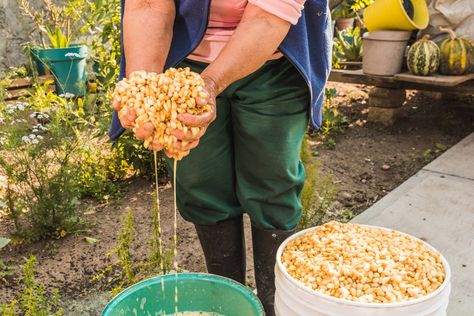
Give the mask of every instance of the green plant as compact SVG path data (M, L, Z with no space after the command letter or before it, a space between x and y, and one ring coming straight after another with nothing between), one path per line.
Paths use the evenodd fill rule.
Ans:
M7 283L6 279L14 274L14 269L13 267L6 264L1 260L0 261L0 281L4 281L3 282L8 284L8 281Z
M51 293L47 293L43 285L37 281L35 277L37 262L36 257L32 256L27 259L22 267L23 273L21 280L20 280L24 288L22 293L19 298L14 300L8 304L1 304L2 315L14 315L37 316L59 316L63 314L63 310L60 306L59 301L59 291L55 290Z
M0 305L1 315L4 316L17 316L18 301L14 300L7 304L2 304Z
M349 1L344 1L332 10L332 19L334 20L341 19L354 18L356 15L354 11L353 9L352 11L351 5Z
M149 241L150 251L145 261L137 263L133 259L130 251L135 237L135 229L132 209L128 208L126 213L122 218L121 228L116 246L108 255L110 257L115 255L117 260L103 269L102 271L93 277L93 280L99 280L103 279L115 269L119 271L118 277L114 279L115 286L111 289L111 295L114 296L120 292L126 287L149 277L168 273L171 271L174 257L174 253L172 249L167 249L166 245L163 245L159 220L159 207L156 202L156 195L154 201L155 201L151 216L151 222L152 234Z
M76 179L78 184L81 189L81 198L90 197L99 201L106 202L112 198L116 198L120 196L122 192L123 184L122 180L128 175L129 166L124 161L117 158L113 150L104 150L109 144L105 144L103 139L98 137L90 137L88 142L89 146L84 142L84 146L80 146L78 150L78 160L82 162L79 167L80 171Z
M300 230L321 224L326 214L327 214L336 195L337 191L331 175L322 176L319 170L319 165L317 161L313 159L310 148L308 144L308 135L306 135L302 145L300 156L305 166L306 179L301 193L302 215L297 228Z
M357 12L361 10L374 3L375 0L351 0L350 2L351 10L355 12Z
M351 61L353 62L362 61L362 39L360 29L357 27L351 28L342 31L338 31L335 40L337 44L336 48L335 53L336 58L340 61Z
M0 102L4 102L5 99L7 95L7 89L15 79L25 78L26 77L33 76L33 72L31 68L24 65L23 66L15 67L11 67L0 75Z
M30 18L34 23L36 28L39 32L40 42L44 48L49 47L45 39L46 35L52 48L62 48L69 47L74 39L79 33L82 26L81 23L87 3L87 1L77 0L67 0L63 6L56 5L52 0L43 0L43 6L40 10L36 10L31 7L28 0L18 0L20 10L23 15Z
M341 48L339 42L335 40L333 40L332 53L332 68L335 69L340 69L341 67L340 63L339 65L339 60L337 56L337 52L342 49Z
M96 75L97 81L102 91L107 90L113 91L117 80L121 55L120 38L120 0L94 0L86 2L88 6L87 10L89 14L86 15L86 24L82 31L87 37L87 44L91 51L92 69Z
M330 89L325 89L325 101L323 105L323 120L322 125L320 131L321 131L323 140L329 139L331 135L334 135L342 132L347 124L347 117L345 116L334 106L333 101L337 95L337 91L334 87Z
M79 144L78 130L71 121L69 103L50 92L45 92L48 87L42 87L26 102L19 102L7 105L0 114L4 122L0 127L0 143L2 147L2 155L0 159L0 172L7 176L7 192L5 198L5 203L8 217L13 220L19 233L29 240L50 236L60 237L66 232L73 230L81 224L77 211L77 206L79 202L80 190L74 183L80 169L73 161L74 154Z
M136 174L144 176L150 179L154 175L153 158L151 151L143 147L143 142L136 140L132 133L126 132L120 137L120 139L115 142L113 150L116 156L116 159L129 166L134 170ZM160 179L167 179L168 173L167 165L163 155L161 152L158 156L158 174L160 175Z

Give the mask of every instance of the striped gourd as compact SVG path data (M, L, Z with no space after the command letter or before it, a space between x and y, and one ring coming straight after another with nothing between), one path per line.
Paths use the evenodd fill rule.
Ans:
M440 60L440 50L436 44L433 41L429 40L429 36L425 35L424 37L415 43L411 46L408 52L407 59L407 66L411 73L422 76L427 76L437 71L439 66Z
M454 31L448 28L440 28L440 30L449 34L450 38L443 41L440 46L441 53L440 68L440 73L448 75L462 75L471 71L474 67L474 47L470 41L462 37L458 37Z

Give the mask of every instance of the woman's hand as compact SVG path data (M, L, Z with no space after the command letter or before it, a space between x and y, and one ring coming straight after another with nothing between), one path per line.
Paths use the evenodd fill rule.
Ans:
M174 144L173 148L175 148L181 151L189 153L190 150L198 146L200 138L203 136L206 131L208 126L216 119L216 97L218 93L218 88L216 82L209 77L204 76L203 79L205 84L204 91L207 96L203 98L197 98L196 103L202 106L209 105L211 110L202 114L196 115L185 113L178 115L178 119L185 125L190 128L186 133L180 130L176 129L173 131L173 135L178 139L178 142ZM194 127L199 127L199 132L194 135L190 129ZM174 153L166 152L168 157Z
M153 124L150 122L143 124L138 128L136 129L135 134L136 138L143 141L152 135L154 128ZM137 116L135 109L129 109L125 115L120 118L121 125L126 129L133 129L135 120L136 120ZM120 111L122 107L118 93L114 92L114 97L112 103L112 108L117 111ZM156 144L154 146L152 143L153 150L158 151L162 148Z

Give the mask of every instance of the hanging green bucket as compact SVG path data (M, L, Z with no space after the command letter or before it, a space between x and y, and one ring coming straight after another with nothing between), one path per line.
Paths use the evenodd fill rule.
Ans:
M264 315L263 308L259 300L251 291L241 284L229 279L214 275L208 274L185 273L181 274L171 274L146 280L134 285L117 295L106 307L102 316L149 315L171 315L177 312L201 312L214 313L225 316L259 316ZM175 300L175 292L177 288L177 300Z
M45 68L50 69L55 78L57 94L71 94L75 96L83 96L86 91L86 67L87 47L84 45L76 45L66 48L37 48L31 51L35 55L34 59L39 61ZM42 71L41 67L39 67L38 72Z
M42 76L46 74L45 68L44 65L39 58L38 52L40 48L36 47L32 47L30 51L31 56L33 60L35 63L37 71L39 76Z

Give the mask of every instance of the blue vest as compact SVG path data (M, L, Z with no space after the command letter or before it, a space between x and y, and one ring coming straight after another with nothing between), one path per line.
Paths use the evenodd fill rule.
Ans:
M311 122L317 130L321 124L321 111L324 93L324 88L330 71L332 46L331 21L327 0L307 0L302 15L297 24L292 26L287 36L281 44L279 49L299 71L307 83L311 94ZM176 5L176 15L174 27L174 34L165 68L173 67L188 56L200 43L207 28L210 4L210 0L177 0ZM110 139L116 139L125 131L120 124L116 111L113 116L109 133ZM120 68L120 79L125 75L125 56L122 49L122 58ZM125 0L121 0L122 14Z

